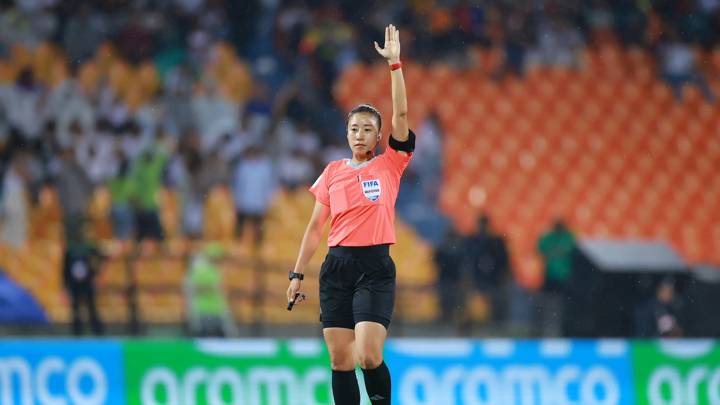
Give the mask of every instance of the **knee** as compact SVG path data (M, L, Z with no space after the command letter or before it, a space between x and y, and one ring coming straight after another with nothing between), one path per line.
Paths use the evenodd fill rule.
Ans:
M330 357L331 369L335 371L349 371L355 369L355 363L353 355L351 350L346 351L344 350L342 351L337 351L333 353L330 353Z
M371 350L367 350L358 355L358 362L361 368L368 370L374 369L378 367L382 364L383 360L382 353Z

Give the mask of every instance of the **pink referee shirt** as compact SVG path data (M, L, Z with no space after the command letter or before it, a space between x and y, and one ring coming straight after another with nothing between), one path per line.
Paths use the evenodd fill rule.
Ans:
M395 214L395 204L399 189L401 177L413 154L404 155L388 146L385 152L358 168L351 166L348 159L339 160L330 162L310 189L317 201L330 207L331 225L328 240L328 246L366 246L384 244L392 244L396 242L394 222Z

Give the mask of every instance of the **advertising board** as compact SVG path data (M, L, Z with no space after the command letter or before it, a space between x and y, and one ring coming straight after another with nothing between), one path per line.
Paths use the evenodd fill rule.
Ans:
M0 341L0 404L7 405L117 405L125 404L122 355L121 343L112 341L24 340L22 341Z

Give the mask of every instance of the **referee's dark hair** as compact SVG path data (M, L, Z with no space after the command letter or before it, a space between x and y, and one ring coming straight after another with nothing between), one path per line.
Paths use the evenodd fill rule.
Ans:
M352 116L357 113L367 113L372 114L376 118L378 125L378 131L380 131L382 126L382 120L380 112L373 106L369 104L361 104L353 108L347 115L346 127L349 122Z

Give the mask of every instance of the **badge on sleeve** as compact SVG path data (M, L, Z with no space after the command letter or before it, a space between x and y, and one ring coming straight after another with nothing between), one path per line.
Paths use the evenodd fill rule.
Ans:
M369 180L363 180L361 183L363 192L366 198L373 202L377 201L380 197L381 193L381 186L380 179L371 179Z

